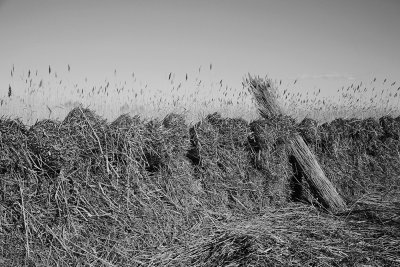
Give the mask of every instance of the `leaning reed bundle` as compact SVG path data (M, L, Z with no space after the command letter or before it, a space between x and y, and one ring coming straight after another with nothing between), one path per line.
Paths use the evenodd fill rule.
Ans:
M294 137L289 140L290 145L289 150L296 159L301 166L310 184L311 188L316 189L315 196L318 202L324 206L329 208L334 211L340 211L345 207L345 203L339 195L334 186L326 177L315 156L308 148L303 139L299 135L295 135Z
M298 133L294 133L286 137L284 141L288 144L290 153L295 157L303 172L307 181L310 185L313 193L320 205L334 212L345 210L346 205L336 190L334 186L327 178L318 163L315 157L301 137ZM269 120L273 120L276 118L282 117L283 113L277 102L277 89L274 85L271 79L262 79L259 77L253 77L249 75L246 81L249 87L250 92L252 93L256 101L261 116Z

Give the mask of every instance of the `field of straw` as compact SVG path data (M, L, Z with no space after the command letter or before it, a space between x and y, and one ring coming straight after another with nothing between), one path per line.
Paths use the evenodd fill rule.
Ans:
M338 119L321 124L311 119L304 119L299 123L289 116L278 116L268 119L257 119L250 122L237 118L226 118L217 113L209 114L196 123L188 123L182 115L172 113L161 119L149 119L125 114L110 123L88 108L76 107L62 120L41 120L29 127L17 119L2 117L0 123L0 266L400 266L400 117L384 116L378 119ZM317 197L306 180L298 179L303 174L292 162L292 155L285 138L294 133L298 133L315 156L326 176L332 183L347 205L346 211L331 212L319 206Z

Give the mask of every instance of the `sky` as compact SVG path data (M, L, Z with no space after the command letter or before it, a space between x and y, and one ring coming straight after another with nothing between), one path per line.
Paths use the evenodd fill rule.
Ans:
M151 87L158 88L164 86L171 71L177 80L184 80L186 73L192 77L213 67L207 78L211 80L222 80L230 86L240 88L244 77L247 73L281 79L288 85L297 80L299 89L321 88L324 95L334 91L341 84L345 85L355 81L368 81L376 77L400 82L400 1L394 0L304 0L240 1L234 0L204 1L182 0L160 1L117 1L94 0L44 1L0 0L0 89L0 96L5 96L11 83L15 89L15 77L9 76L13 65L17 74L23 75L29 69L37 69L44 77L49 65L62 76L77 81L87 78L92 83L103 81L116 73L123 80L133 75ZM67 73L68 63L74 72Z

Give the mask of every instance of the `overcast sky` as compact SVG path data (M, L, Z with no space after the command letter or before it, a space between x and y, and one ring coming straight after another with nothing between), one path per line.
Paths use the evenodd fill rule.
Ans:
M371 79L375 76L400 81L400 0L294 0L252 1L222 0L218 1L200 0L142 1L92 0L46 1L42 0L30 1L0 1L0 86L6 91L10 82L10 69L14 63L16 70L38 69L44 72L50 64L61 73L69 63L77 75L83 75L94 81L102 80L116 69L121 76L135 72L142 80L156 85L171 72L182 78L188 72L193 72L201 66L206 69L212 62L217 77L226 80L232 86L238 86L246 73L268 75L274 78L288 80L300 78L309 86L328 87L331 81L346 81Z

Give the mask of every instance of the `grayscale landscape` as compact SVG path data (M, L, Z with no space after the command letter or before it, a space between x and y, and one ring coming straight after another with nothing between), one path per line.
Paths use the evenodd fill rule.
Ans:
M400 64L399 3L393 0L281 1L207 1L182 0L159 1L47 1L0 1L0 266L341 266L400 266Z

